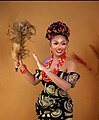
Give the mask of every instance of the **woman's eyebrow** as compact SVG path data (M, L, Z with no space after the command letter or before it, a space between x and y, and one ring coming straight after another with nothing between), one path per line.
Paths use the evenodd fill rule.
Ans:
M61 43L64 42L66 42L66 40L62 40L64 41L61 41ZM52 42L60 42L56 40L55 40Z
M61 41L64 42L66 42L66 40Z

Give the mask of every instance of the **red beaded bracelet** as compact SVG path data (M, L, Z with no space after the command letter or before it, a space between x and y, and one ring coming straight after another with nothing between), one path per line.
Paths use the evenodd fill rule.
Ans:
M25 74L27 70L27 66L25 65L23 65L24 67L23 71L21 68L20 71L23 75L24 74Z

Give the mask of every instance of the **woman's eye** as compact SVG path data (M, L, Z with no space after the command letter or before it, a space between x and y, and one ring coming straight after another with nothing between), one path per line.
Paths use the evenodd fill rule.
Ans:
M62 43L62 45L66 45L66 43Z
M57 45L59 43L54 43L52 44Z

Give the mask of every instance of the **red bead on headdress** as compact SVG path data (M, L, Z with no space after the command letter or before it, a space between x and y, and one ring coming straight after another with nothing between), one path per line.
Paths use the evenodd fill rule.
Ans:
M55 22L50 25L47 30L46 37L46 39L47 37L49 41L50 40L56 35L61 35L65 36L68 41L69 41L68 38L70 35L70 30L65 23L58 21L59 22Z

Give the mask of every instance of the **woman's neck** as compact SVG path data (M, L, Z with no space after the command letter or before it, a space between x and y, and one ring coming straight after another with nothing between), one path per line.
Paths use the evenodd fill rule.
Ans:
M57 61L61 56L59 56L53 55L53 60Z

